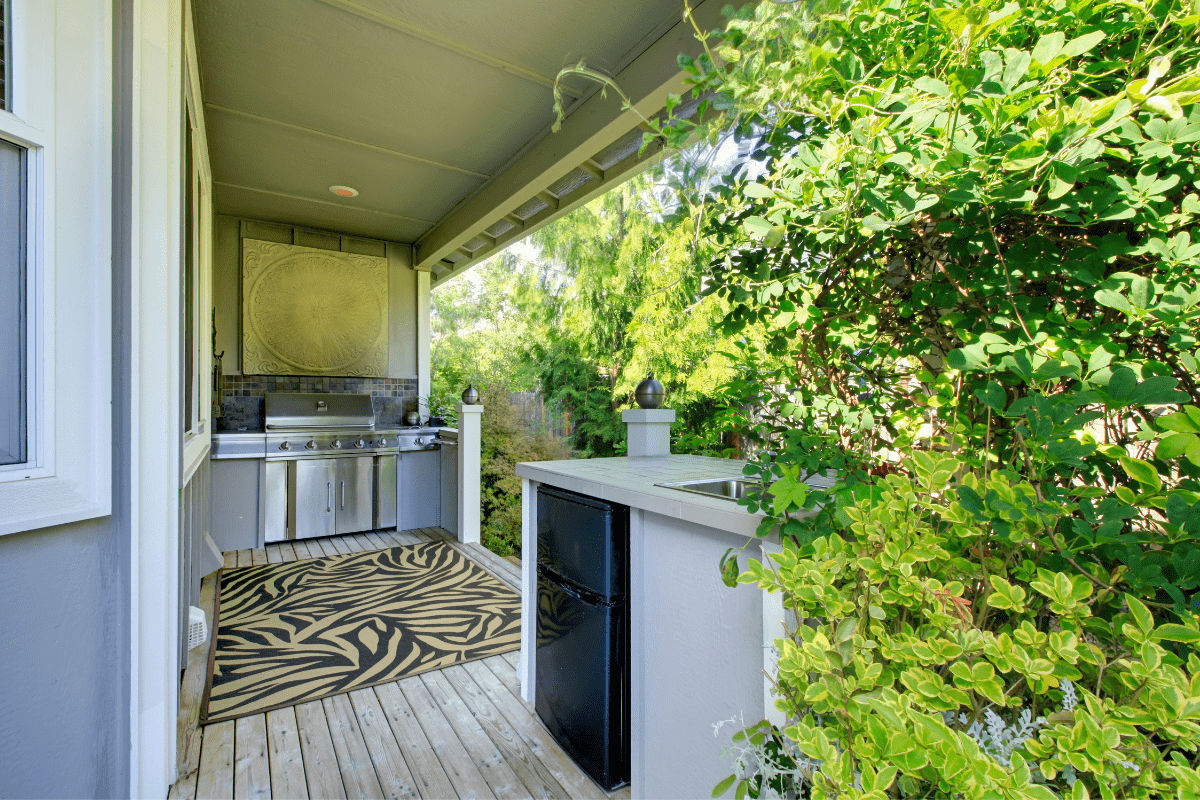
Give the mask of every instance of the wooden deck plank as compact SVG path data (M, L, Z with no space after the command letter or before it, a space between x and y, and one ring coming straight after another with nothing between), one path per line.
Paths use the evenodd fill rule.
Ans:
M272 797L271 781L267 740L267 727L265 713L240 718L235 721L234 799L239 800L250 798L259 798L268 799Z
M502 684L517 698L521 698L520 684L515 671L515 667L506 660L503 655L497 655L479 661L488 667ZM526 707L532 709L532 704L526 704L522 701Z
M285 560L281 547L278 543L273 543L267 545L263 548L267 558L267 562L272 564L281 563Z
M403 546L420 544L427 541L425 538L416 536L410 531L396 531L391 534L398 544Z
M197 800L233 800L234 768L234 722L230 720L205 726L202 743L196 793Z
M294 548L293 543L289 542L280 542L279 544L280 552L282 553L284 562L296 561L298 557Z
M306 560L318 556L311 553L307 543L300 540L293 540L291 544L298 560Z
M560 796L581 800L601 800L606 796L602 789L566 754L530 708L481 661L471 661L446 671L453 683L456 678L448 673L461 668L507 721L540 763L564 789ZM472 704L473 709L479 706Z
M237 567L241 568L253 566L251 551L247 549L237 551Z
M424 685L497 798L519 798L529 796L530 792L496 745L444 675L442 670L425 672L419 676ZM546 797L543 793L534 790L534 797Z
M502 758L535 798L552 798L573 797L540 759L511 723L461 664L432 673L444 679L455 691L463 704L498 750ZM493 687L506 696L507 691L497 680ZM491 676L486 667L479 665L479 669Z
M347 538L351 538L356 542L363 552L371 552L379 549L378 545L370 539L368 535L364 533L359 533Z
M323 537L309 540L310 552L314 546L319 549L325 557L329 557L342 554L339 550L333 546L329 538Z
M380 530L373 533L375 534L386 547L392 548L390 547L402 546L403 542L397 538L394 530Z
M193 771L181 776L171 787L168 794L168 800L194 800L196 793L198 771Z
M459 797L494 798L495 794L432 697L418 675L396 682L412 710Z
M345 800L346 795L323 706L320 701L313 701L295 706L296 715L303 757L304 770L310 797L321 800Z
M223 553L223 568L226 569L237 568L237 551L227 551Z
M372 543L374 549L388 549L393 546L381 538L378 532L370 532L365 534L364 533L365 538Z
M421 793L392 730L376 695L371 689L361 689L348 694L358 725L385 798L396 800L421 797Z
M345 694L324 698L321 702L324 707L344 788L348 798L372 798L383 800L384 795L363 736L361 732L351 703Z
M274 796L280 798L297 798L305 800L309 797L303 762L303 754L300 741L295 710L292 706L267 712L266 716L267 720L271 785Z
M346 543L341 536L334 536L322 540L327 550L331 548L338 554L350 554L356 551Z
M427 798L451 798L456 796L455 789L413 711L396 683L380 684L371 690L375 694L405 761L410 770L421 796Z
M215 609L215 590L219 573L213 573L202 578L199 600L200 608L206 613L206 619L210 626L209 639L202 645L188 651L187 662L181 683L177 719L177 773L183 776L198 770L201 745L199 722L200 708L207 676L209 651L215 632L211 630Z
M334 537L335 546L344 551L351 554L360 552L361 549L351 536L343 535Z

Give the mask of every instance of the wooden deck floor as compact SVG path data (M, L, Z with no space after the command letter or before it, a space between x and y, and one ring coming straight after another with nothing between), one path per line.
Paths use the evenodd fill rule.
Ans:
M197 722L207 666L207 646L191 650L181 689L179 724L179 779L170 791L169 798L526 798L629 798L628 786L608 796L560 748L520 694L515 671L517 652L433 671L394 682L199 728ZM389 531L275 544L262 549L225 553L226 567L242 566L372 550L445 538L472 560L519 591L519 566L477 545L462 545L440 528L399 532ZM213 575L202 586L201 601L212 619Z

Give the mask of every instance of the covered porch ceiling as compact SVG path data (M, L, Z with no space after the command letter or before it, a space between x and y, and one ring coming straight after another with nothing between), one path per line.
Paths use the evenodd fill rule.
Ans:
M201 82L217 213L338 231L346 234L413 244L414 267L431 272L435 286L644 168L662 151L656 143L639 155L642 118L660 114L668 94L684 90L677 55L701 51L692 25L682 19L682 0L279 0L194 0ZM553 82L560 69L580 61L614 78L639 112L623 110L621 99L610 90L604 98L595 83L572 76L563 85L567 120L553 133ZM702 30L719 27L721 0L691 1ZM330 186L357 188L356 198L337 197Z

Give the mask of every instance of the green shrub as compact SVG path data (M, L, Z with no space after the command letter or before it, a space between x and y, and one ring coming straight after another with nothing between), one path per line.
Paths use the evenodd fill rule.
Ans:
M569 454L565 442L541 430L529 430L520 418L505 386L487 385L480 389L484 412L481 418L481 539L484 546L503 557L519 553L521 542L521 479L515 474L515 465L521 462L566 459Z
M797 744L786 764L813 797L887 797L889 788L906 797L1088 797L1200 796L1200 773L1193 764L1200 741L1200 660L1191 647L1200 641L1196 620L1157 624L1142 600L1115 592L1106 580L1075 571L1057 572L1038 567L1044 526L1054 522L1055 508L1037 500L1035 487L997 472L982 480L964 475L957 494L946 487L961 465L953 456L916 453L908 464L914 477L890 474L877 487L878 495L844 509L850 521L846 535L819 539L800 549L790 544L767 567L753 560L739 580L786 594L786 606L802 622L781 642L777 686L780 706L792 721L782 735ZM998 537L959 494L1003 496L1016 511L1006 535ZM743 779L758 795L759 779L752 774ZM779 736L765 725L751 735Z
M1196 795L1196 662L1191 652L1200 597L1200 244L1195 233L1200 212L1200 15L1192 2L1049 0L929 3L924 0L762 3L738 13L704 59L683 62L709 97L706 130L734 129L756 165L722 187L710 204L706 231L718 248L710 288L731 304L722 334L743 337L737 392L756 412L745 423L767 453L747 470L774 482L761 533L778 527L788 545L778 579L751 575L780 590L803 621L785 647L779 678L793 726L750 733L808 769L820 796L1017 796L1088 792L1105 796ZM1022 708L1047 722L1004 763L967 733L990 712L1010 726ZM817 470L838 471L831 491L807 491L801 477ZM735 552L721 565L730 581L739 574ZM1080 700L1064 711L1066 680ZM741 788L771 788L753 777Z

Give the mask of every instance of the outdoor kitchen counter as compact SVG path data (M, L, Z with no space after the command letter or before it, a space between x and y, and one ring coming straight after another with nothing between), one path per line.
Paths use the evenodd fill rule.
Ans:
M533 701L536 691L536 487L545 484L630 506L629 586L632 798L709 797L716 784L733 770L722 752L734 731L763 719L778 717L763 670L774 673L772 642L784 632L781 594L768 594L753 586L726 587L717 566L726 550L746 546L740 564L778 547L754 536L761 517L735 502L655 485L670 482L740 477L745 462L687 455L661 457L617 458L521 463L515 469L523 481L523 620L520 676L524 698ZM735 719L714 736L713 723Z
M518 476L540 483L550 485L672 518L696 523L753 538L763 515L751 513L735 501L687 492L655 484L708 479L743 478L742 469L746 461L687 455L670 455L662 457L579 459L521 463L516 466ZM826 486L829 482L822 478L811 478L812 485Z

